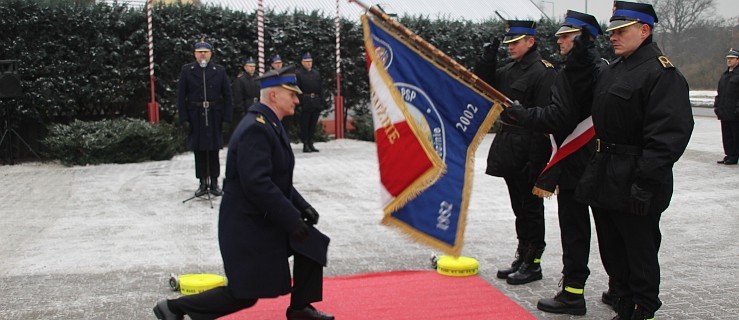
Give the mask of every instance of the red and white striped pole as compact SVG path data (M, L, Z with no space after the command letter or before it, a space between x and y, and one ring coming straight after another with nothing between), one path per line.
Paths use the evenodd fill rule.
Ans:
M259 75L262 75L265 71L265 61L264 38L264 17L263 0L259 0L258 3L257 16L258 28L257 32L258 36L258 53Z
M344 112L343 97L341 94L341 67L340 44L340 0L336 0L336 5L335 29L336 45L335 51L336 59L336 94L334 103L335 105L335 135L336 139L344 139Z
M153 45L153 39L152 10L152 0L147 0L147 17L148 39L149 66L150 82L150 87L151 101L147 105L148 110L149 122L154 123L159 123L159 109L155 99L155 87L154 68Z

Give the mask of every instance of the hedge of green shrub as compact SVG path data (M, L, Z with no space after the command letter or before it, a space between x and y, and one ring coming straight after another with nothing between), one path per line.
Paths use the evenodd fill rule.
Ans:
M67 125L57 124L50 126L48 135L42 142L48 150L46 156L56 159L67 166L109 163L130 163L154 160L169 160L182 148L182 133L173 126L165 123L154 124L138 119L123 118L121 119L94 121L81 121L77 120Z

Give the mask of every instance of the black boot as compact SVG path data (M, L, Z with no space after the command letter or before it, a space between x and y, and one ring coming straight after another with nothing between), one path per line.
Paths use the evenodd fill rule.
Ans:
M521 265L517 271L509 275L506 280L507 283L516 285L529 283L543 278L540 264L542 255L544 250L543 248L537 248L533 245L530 245L526 252Z
M634 312L635 305L630 297L618 297L616 305L616 309L617 315L611 320L631 320Z
M211 195L215 196L219 196L223 195L223 192L221 188L219 187L218 183L218 179L216 176L215 178L211 178L210 189L210 191Z
M654 312L651 312L638 305L635 305L635 308L630 319L633 320L653 320L654 318Z
M617 300L618 300L614 291L613 279L609 277L609 286L608 290L603 292L602 294L601 301L605 304L609 305L614 311L617 311Z
M304 143L303 149L303 153L308 153L313 152L310 147L308 143Z
M205 178L201 178L199 188L196 190L195 195L196 197L200 197L207 194L208 192L208 186L207 179Z
M537 304L537 309L547 312L561 314L582 315L586 314L586 305L584 297L584 284L581 282L570 281L563 279L560 283L560 285L564 284L563 290L556 294L554 298L540 299Z
M309 147L312 152L319 152L319 150L314 147L313 142L314 141L310 141L309 143Z
M500 279L507 279L508 275L513 273L517 271L523 261L524 252L526 249L527 245L519 242L515 255L515 260L511 264L510 268L500 269L497 272L497 277Z

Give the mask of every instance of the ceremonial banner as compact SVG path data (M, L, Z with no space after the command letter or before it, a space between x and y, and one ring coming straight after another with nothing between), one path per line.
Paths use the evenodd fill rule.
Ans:
M410 44L407 38L395 32L378 19L365 15L362 18L367 53L371 91L381 178L386 189L384 177L393 176L401 172L385 170L394 166L405 166L409 160L404 157L390 157L389 153L399 152L410 153L406 150L388 150L392 145L390 138L396 132L386 124L391 123L398 129L404 123L409 127L415 136L431 145L434 155L442 161L446 168L446 173L416 196L390 206L385 205L383 223L398 227L416 239L440 249L449 254L458 256L461 250L474 168L473 160L476 148L490 128L502 109L500 101L491 98L435 61L430 54ZM389 160L402 162L392 166L382 162ZM382 198L385 203L390 199L387 195Z

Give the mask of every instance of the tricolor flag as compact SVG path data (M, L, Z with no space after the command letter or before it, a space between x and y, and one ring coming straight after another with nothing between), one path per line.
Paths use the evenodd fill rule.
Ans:
M368 60L373 112L383 194L384 214L383 223L400 228L414 238L450 254L458 256L461 252L468 204L471 191L474 166L473 161L476 148L489 130L502 109L501 103L483 93L433 59L433 55L411 44L412 42L372 16L364 15L362 19ZM433 171L426 171L430 177L437 173L437 158L446 172L425 189L406 184L408 174L416 175L433 164ZM399 148L395 145L402 139L416 139L418 144L406 141ZM390 180L398 183L389 185Z

